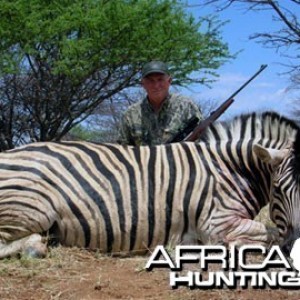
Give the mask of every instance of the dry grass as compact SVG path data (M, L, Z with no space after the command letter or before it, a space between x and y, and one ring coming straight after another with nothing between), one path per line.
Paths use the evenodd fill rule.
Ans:
M261 222L267 226L268 227L273 228L277 227L275 225L270 218L269 209L269 205L268 205L264 207L256 217L255 220Z
M158 300L165 299L178 300L207 299L212 300L217 299L226 300L237 299L244 300L249 299L263 300L272 298L272 300L300 299L300 291L278 290L262 290L244 289L231 290L227 289L221 290L193 290L183 287L173 291L169 286L169 274L167 269L156 269L151 272L144 271L149 256L138 256L126 258L116 258L76 248L67 248L60 247L51 249L49 256L44 259L32 259L26 258L0 260L0 300L12 300L16 299L29 300L63 300L70 299L75 300L106 299L147 299ZM274 226L270 221L267 207L261 213L258 219L269 226Z
M66 299L78 300L87 299L151 299L155 300L168 299L174 300L193 299L220 299L224 300L233 299L249 299L263 300L271 298L275 300L282 299L300 299L299 291L269 290L255 290L251 289L245 290L240 289L234 290L193 290L183 287L173 291L169 286L169 274L167 269L156 269L151 272L143 271L149 257L141 256L126 258L115 258L75 248L67 248L59 247L52 249L48 258L40 260L26 258L5 260L0 261L0 299L11 300L18 299L34 299L42 300L55 299L59 300Z

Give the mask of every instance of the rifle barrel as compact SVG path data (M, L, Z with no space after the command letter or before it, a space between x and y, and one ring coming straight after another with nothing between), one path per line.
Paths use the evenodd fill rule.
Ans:
M261 65L260 69L247 81L236 91L229 97L228 97L227 101L228 100L235 97L238 93L242 90L254 79L266 68L267 68L268 65L266 64L262 64L264 65Z
M255 78L267 67L267 64L263 64L257 72L248 80L224 102L206 119L196 126L193 131L184 138L183 141L193 141L197 140L203 131L222 114L223 114L228 107L234 102L234 97L243 89Z

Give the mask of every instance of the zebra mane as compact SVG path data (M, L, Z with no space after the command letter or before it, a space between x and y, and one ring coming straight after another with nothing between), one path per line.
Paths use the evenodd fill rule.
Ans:
M232 141L236 142L248 140L252 140L267 147L279 149L288 147L292 147L293 156L292 165L294 178L300 185L300 129L296 122L281 115L275 112L265 112L261 114L255 113L246 114L235 117L231 120L224 122L217 122L211 125L206 131L201 140L210 143L221 141Z
M299 184L300 182L300 131L297 131L297 134L294 142L293 145L294 158L293 163L293 172L294 178Z
M283 146L289 143L294 143L294 147L300 155L300 131L298 126L294 121L283 116L275 112L265 112L260 114L256 113L243 114L225 122L216 122L209 127L202 138L200 139L206 142L229 141L255 140L259 143L265 142L264 144L272 146L272 142Z

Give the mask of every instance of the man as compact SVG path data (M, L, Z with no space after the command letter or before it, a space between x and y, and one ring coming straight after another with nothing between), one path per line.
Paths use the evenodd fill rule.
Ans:
M179 95L169 93L169 89L171 85L172 79L170 75L168 67L164 62L158 61L151 61L144 66L142 70L142 78L141 83L147 94L145 98L129 107L122 119L119 134L119 142L123 144L132 145L156 145L171 142L177 134L181 132L193 120L198 122L202 120L202 116L197 106L189 99Z

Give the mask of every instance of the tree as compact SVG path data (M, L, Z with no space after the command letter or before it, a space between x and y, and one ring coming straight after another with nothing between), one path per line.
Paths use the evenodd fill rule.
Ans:
M276 51L281 52L282 56L285 56L293 60L293 63L289 66L291 74L291 79L293 79L294 73L298 73L299 71L300 64L298 52L300 47L300 22L299 18L300 2L299 0L287 0L283 1L265 0L205 0L203 5L217 4L220 11L228 8L235 4L239 3L244 4L247 10L258 11L268 11L272 13L272 21L278 23L280 27L276 32L264 32L254 33L248 38L255 39L266 47L274 48ZM296 53L295 55L291 54L292 50Z
M219 10L227 9L235 4L243 4L247 10L258 11L268 11L272 13L272 21L279 23L279 29L274 32L263 32L255 33L248 38L255 39L266 47L270 47L281 53L281 55L287 57L291 63L285 65L287 68L287 73L289 73L291 82L290 89L300 90L300 62L299 58L300 40L300 22L299 18L300 8L300 0L287 0L283 1L267 0L205 0L204 5L216 4ZM300 98L295 99L295 107L292 112L295 117L299 118L300 104L299 102ZM296 53L294 55L290 53Z
M287 0L283 1L267 0L205 0L205 5L218 4L218 9L221 10L228 8L234 4L240 3L245 4L246 10L259 11L270 11L272 14L272 21L280 23L280 28L275 32L265 32L255 33L249 37L252 39L256 39L264 45L268 47L272 47L279 51L282 48L293 48L297 50L299 49L300 41L300 27L299 18L297 12L300 8L300 0ZM298 56L293 58L299 59Z
M59 140L72 128L88 117L105 99L111 99L126 88L136 86L139 82L139 71L145 62L152 59L161 59L169 62L174 78L174 84L187 85L191 83L207 84L217 75L216 71L224 62L232 57L220 36L221 23L216 19L205 18L198 20L186 14L181 1L171 0L48 0L15 1L2 0L0 10L0 109L0 150L12 148L23 143L38 141Z
M118 131L122 115L124 111L128 109L129 105L139 100L144 94L140 89L137 91L134 89L127 89L113 96L113 98L103 101L100 106L96 108L94 112L82 123L84 124L79 124L71 129L63 138L65 140L81 140L99 143L113 143L117 142L118 138Z

